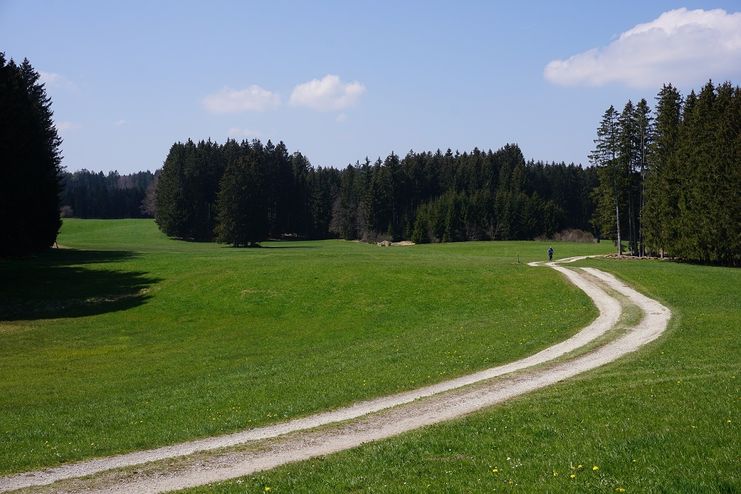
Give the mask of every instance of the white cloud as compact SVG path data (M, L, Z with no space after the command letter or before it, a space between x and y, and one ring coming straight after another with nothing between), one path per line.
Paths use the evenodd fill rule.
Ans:
M113 122L114 125L120 127L125 125L128 123L127 120L123 119L120 119Z
M75 89L76 87L74 83L65 77L57 73L49 72L39 71L39 82L44 84L48 88L54 87L58 88L71 89Z
M60 121L55 124L56 129L60 132L63 133L76 130L82 127L78 124L73 122L67 121Z
M343 123L343 122L347 121L348 116L344 113L341 113L337 115L335 120L339 123Z
M723 80L741 76L741 12L730 14L721 9L709 10L690 10L682 8L663 13L653 21L638 25L623 33L606 47L591 49L562 60L551 61L545 68L544 73L547 80L556 84L571 86L600 86L611 83L621 83L633 87L654 87L670 82L679 85L692 85L701 83L710 78Z
M321 111L334 111L341 110L353 106L366 90L365 86L358 82L343 83L338 76L329 74L320 79L315 79L295 86L290 97L291 104L298 106L303 106Z
M232 127L228 131L228 136L235 138L258 138L262 135L260 132L255 130Z
M280 104L280 97L276 94L257 85L252 85L244 89L238 90L225 88L218 92L205 97L202 102L204 107L209 111L213 113L236 113L248 111L264 111L276 107Z

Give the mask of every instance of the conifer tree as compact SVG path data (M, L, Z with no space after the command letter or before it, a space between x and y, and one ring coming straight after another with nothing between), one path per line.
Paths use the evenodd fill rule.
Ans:
M656 98L657 102L655 110L654 123L647 161L645 196L645 204L641 218L644 226L645 240L648 250L655 254L664 255L677 237L675 226L678 209L677 193L680 179L677 168L676 154L679 142L679 130L681 119L682 98L678 90L670 84L663 86Z
M157 185L155 197L156 211L155 220L161 231L169 236L177 238L187 238L187 233L190 229L190 218L187 213L187 204L189 200L185 177L185 146L181 143L175 143L171 147L163 165Z
M619 159L620 143L619 139L618 114L612 105L604 113L597 131L597 137L594 142L596 146L589 156L590 162L597 168L600 179L598 187L595 192L598 211L598 220L602 231L614 231L618 255L622 255L621 234L621 203L623 199L625 190L625 171ZM608 226L612 215L614 230Z
M218 224L217 231L217 238L219 242L231 244L236 247L256 247L260 241L267 239L269 225L268 220L268 201L264 194L265 186L264 171L261 166L259 153L262 149L257 150L253 148L251 155L245 155L228 165L221 180L217 203Z
M637 219L638 223L638 244L639 248L638 255L642 257L645 253L644 225L642 219L642 212L645 206L645 186L648 156L653 134L652 127L652 119L650 115L650 109L646 100L641 98L635 109L636 139L636 157L634 166L639 184L639 198Z
M20 255L40 251L49 247L54 243L61 224L59 202L61 166L60 138L54 125L50 99L46 94L43 84L39 83L39 75L27 59L19 66L12 60L6 61L4 53L0 53L0 223L2 227L0 235L0 255Z

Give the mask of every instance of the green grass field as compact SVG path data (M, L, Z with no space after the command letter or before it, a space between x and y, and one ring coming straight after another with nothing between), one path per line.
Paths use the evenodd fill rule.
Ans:
M225 493L264 492L267 486L272 493L375 492L436 492L741 493L741 396L739 382L741 370L741 270L654 261L592 260L582 263L617 274L639 290L662 301L675 311L669 333L643 350L596 371L472 416L320 459L285 466L269 472L188 491Z
M149 220L66 220L58 241L64 247L26 260L0 260L0 469L4 474L156 446L263 425L434 382L516 359L568 337L596 315L588 298L551 270L526 267L525 262L545 257L546 244L534 242L483 242L386 248L344 241L266 243L263 249L235 249L208 243L188 243L166 239ZM608 244L557 244L556 257L607 252ZM278 483L287 470L272 474Z

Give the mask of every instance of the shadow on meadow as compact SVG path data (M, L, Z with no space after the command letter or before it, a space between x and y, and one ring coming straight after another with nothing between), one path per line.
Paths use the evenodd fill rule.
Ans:
M97 251L66 249L51 249L41 255L24 259L0 260L0 319L5 321L79 317L129 309L142 304L151 296L147 295L150 286L161 280L148 276L146 272L111 269L101 269L95 265L122 261L134 258L136 254L125 251Z

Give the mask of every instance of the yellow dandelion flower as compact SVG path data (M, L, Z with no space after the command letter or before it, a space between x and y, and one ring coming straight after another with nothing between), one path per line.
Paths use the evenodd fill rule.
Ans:
M571 475L570 473L570 478L572 479L576 478L576 474L572 473Z
M622 487L618 487L614 490L617 492L625 492L625 489Z
M495 474L499 472L498 468L493 468L492 470L492 474L493 473Z
M599 469L599 467L595 465L592 468L593 471L598 471Z
M553 476L556 477L560 474L557 471L553 470Z
M267 486L265 486L264 491L267 492L271 491L271 487Z

